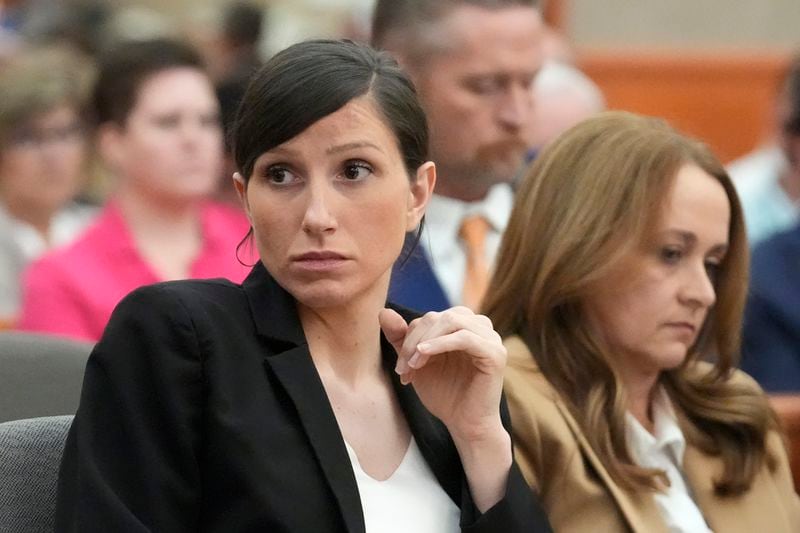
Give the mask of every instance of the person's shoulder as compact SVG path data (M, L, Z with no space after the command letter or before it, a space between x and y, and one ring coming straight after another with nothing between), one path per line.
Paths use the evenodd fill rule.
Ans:
M754 248L753 255L754 261L761 260L768 260L777 256L791 255L800 256L800 223L788 229L780 231L761 242Z
M516 398L527 403L540 403L544 401L551 403L557 399L557 393L541 371L533 355L525 342L520 336L512 335L503 339L503 343L506 348L508 356L505 374L505 390L508 398Z
M168 281L142 286L133 290L126 298L136 300L156 300L167 299L178 300L187 304L201 304L205 302L218 303L229 299L244 298L244 293L241 286L223 278L215 278L213 279L191 279Z

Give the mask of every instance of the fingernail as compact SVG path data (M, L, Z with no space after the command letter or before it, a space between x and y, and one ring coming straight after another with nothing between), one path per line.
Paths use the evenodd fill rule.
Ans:
M428 351L430 347L431 346L427 343L421 343L417 345L417 351Z
M401 375L407 371L408 369L408 365L405 360L399 357L398 357L396 365L395 370L396 373Z
M418 363L421 356L421 355L417 350L408 362L408 365L412 368L416 368L417 364Z

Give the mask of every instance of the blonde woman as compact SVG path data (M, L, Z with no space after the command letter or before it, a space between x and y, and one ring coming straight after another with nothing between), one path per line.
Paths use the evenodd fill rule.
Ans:
M522 183L504 239L485 310L505 340L509 355L506 386L515 435L516 456L529 482L536 487L556 531L583 532L800 532L800 503L794 491L777 421L763 393L751 379L737 370L741 316L747 288L748 253L740 204L726 171L704 145L678 135L661 121L612 111L577 125L544 150Z

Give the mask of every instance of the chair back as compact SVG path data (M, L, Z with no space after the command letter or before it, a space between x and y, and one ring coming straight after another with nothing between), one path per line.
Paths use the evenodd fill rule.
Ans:
M12 420L48 416L74 414L77 410L86 362L92 347L90 343L37 334L0 331L0 423Z
M58 473L65 442L73 417L67 415L18 420L0 423L0 531L7 533L36 533L53 531Z

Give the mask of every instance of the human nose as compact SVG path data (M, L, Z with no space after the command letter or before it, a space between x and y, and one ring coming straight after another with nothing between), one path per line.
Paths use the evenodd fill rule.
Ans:
M505 92L498 109L498 119L506 128L517 130L523 128L530 119L533 107L533 98L530 86L522 84L514 84L510 85Z
M302 223L302 228L304 232L310 235L319 235L332 232L337 228L337 222L333 212L333 204L332 191L324 184L318 184L312 183L308 188L308 199Z
M705 264L701 264L690 271L684 284L682 298L690 305L697 308L709 308L716 302L716 292L713 280L709 276Z

